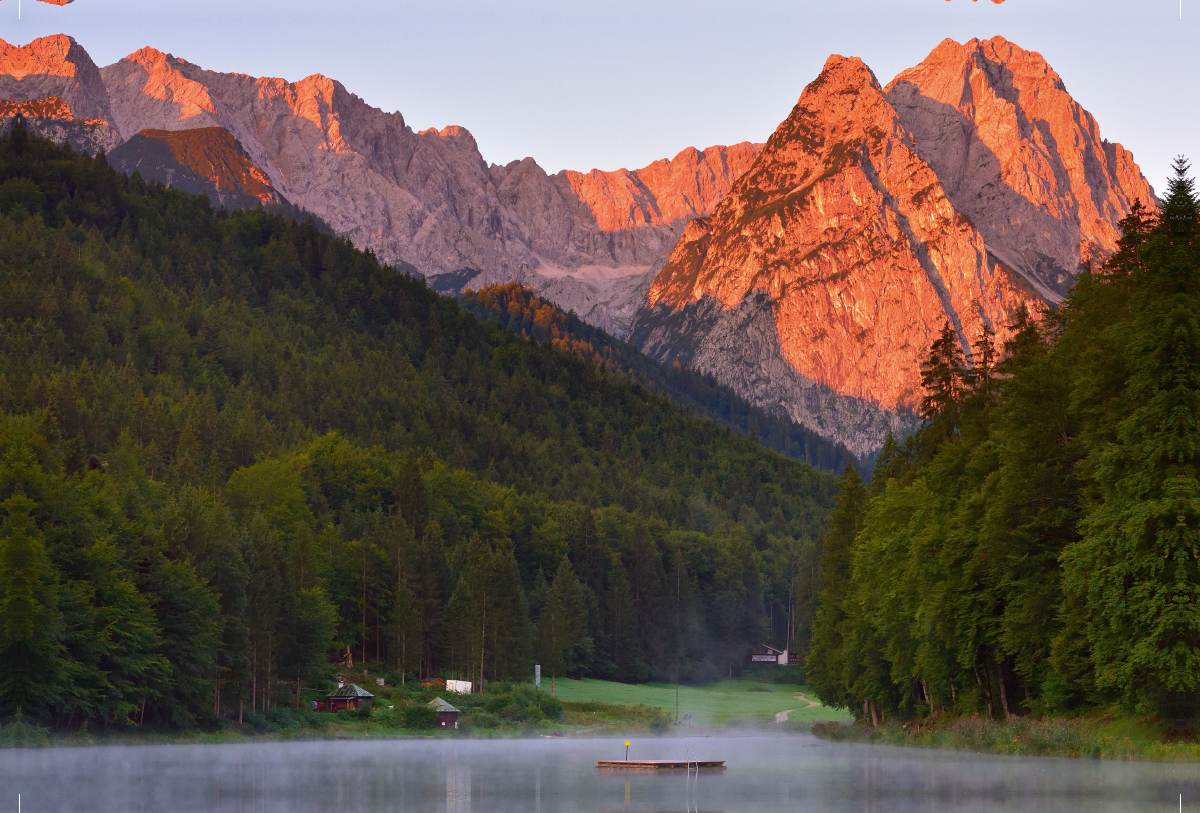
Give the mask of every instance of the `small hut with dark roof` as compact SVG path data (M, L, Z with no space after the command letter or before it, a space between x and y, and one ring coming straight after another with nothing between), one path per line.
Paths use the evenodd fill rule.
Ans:
M436 716L435 727L442 729L456 729L460 711L440 697L431 701L428 705L435 710Z
M328 697L328 707L330 712L335 712L350 709L370 708L375 696L355 684L344 684Z

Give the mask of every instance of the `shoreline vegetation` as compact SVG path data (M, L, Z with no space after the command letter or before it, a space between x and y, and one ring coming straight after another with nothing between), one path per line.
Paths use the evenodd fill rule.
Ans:
M723 680L703 686L680 686L680 713L691 715L678 727L674 725L673 684L623 684L610 681L558 678L558 697L551 696L545 682L540 691L529 684L494 683L481 694L458 695L439 687L389 685L377 687L370 677L357 678L376 695L371 711L312 712L308 703L318 695L307 690L299 710L292 705L276 705L266 714L247 714L240 726L235 722L208 728L173 731L151 728L91 731L86 726L74 732L53 731L22 718L0 727L0 749L18 747L76 747L92 745L204 744L350 739L361 740L462 737L467 738L503 738L637 736L668 736L754 727L779 733L805 732L814 722L850 720L850 714L797 699L806 689L799 683L774 683L767 678ZM438 696L462 711L457 731L437 729L429 702ZM783 723L777 722L780 712L793 712Z
M669 730L671 720L660 708L644 705L621 705L593 702L562 702L528 685L505 685L482 694L462 695L421 687L415 690L396 687L378 688L374 709L321 712L278 705L265 714L247 715L240 726L235 722L213 728L170 731L138 728L92 732L85 727L70 733L51 730L20 718L0 727L0 748L61 747L96 745L203 744L314 740L358 740L463 737L476 738L590 736L618 731L624 733L663 734ZM456 731L435 728L433 710L426 704L435 697L442 697L463 712Z
M819 597L805 669L809 684L824 703L853 711L857 727L817 729L826 738L999 752L1171 760L1200 758L1200 458L1200 203L1186 160L1179 158L1165 197L1151 209L1136 201L1121 224L1119 250L1104 264L1079 273L1066 300L1038 315L1019 311L1011 323L963 337L947 322L922 369L921 430L906 439L887 438L868 485L847 467L823 543Z
M1076 717L1015 717L1008 721L994 720L978 716L966 717L943 716L920 721L882 723L877 727L859 722L851 723L823 722L814 724L810 730L813 735L826 741L926 748L1009 755L1157 761L1194 761L1200 759L1200 743L1184 741L1171 741L1172 733L1162 722L1149 717L1139 718L1097 712Z

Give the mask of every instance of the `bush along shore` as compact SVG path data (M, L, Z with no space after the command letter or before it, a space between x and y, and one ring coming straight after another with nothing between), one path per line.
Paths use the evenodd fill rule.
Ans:
M989 753L1040 756L1055 756L1134 760L1189 761L1200 759L1200 744L1195 743L1195 733L1152 718L1139 718L1113 714L1094 713L1076 717L1014 717L1006 721L978 717L953 717L946 715L919 721L881 723L878 727L863 723L845 724L835 722L815 723L811 730L815 736L830 741L938 748Z
M219 724L206 729L172 733L138 728L92 732L85 726L73 732L53 731L21 718L0 727L0 748L159 742L232 742L256 740L341 739L378 739L427 736L515 737L520 736L583 736L617 732L663 733L668 730L669 718L660 708L642 705L631 706L594 702L563 702L530 685L499 682L489 685L482 694L457 694L436 686L372 686L373 706L334 712L312 710L312 701L323 700L329 694L306 690L299 708L294 705L274 705L266 711L247 712L240 723L220 718ZM436 712L429 701L441 698L461 712L455 729L436 728Z

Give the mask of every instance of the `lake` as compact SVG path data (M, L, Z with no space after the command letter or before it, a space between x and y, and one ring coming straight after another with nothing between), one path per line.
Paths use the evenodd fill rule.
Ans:
M630 759L725 759L729 769L722 774L608 775L593 770L597 759L622 759L625 746L618 740L585 739L337 741L211 745L110 746L32 750L0 750L0 813L17 810L17 793L22 795L22 813L211 811L218 813L417 811L424 813L554 813L558 811L781 811L883 813L1086 811L1177 811L1181 792L1184 810L1200 811L1200 765L1013 757L825 742L806 735L764 736L663 737L633 740Z

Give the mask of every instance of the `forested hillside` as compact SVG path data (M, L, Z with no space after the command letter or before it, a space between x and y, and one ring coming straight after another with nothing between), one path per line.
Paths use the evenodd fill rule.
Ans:
M825 702L850 708L872 722L945 710L1006 716L1120 704L1129 711L1185 722L1200 713L1200 238L1195 190L1181 158L1165 204L1154 218L1137 206L1124 222L1119 251L1105 267L1081 276L1064 305L1040 321L1022 317L995 364L989 336L980 336L970 366L948 326L924 368L924 429L902 446L891 441L882 453L869 489L848 470L825 542L822 591L809 664L809 681Z
M297 701L301 687L328 676L331 662L349 658L412 677L450 671L469 679L526 678L536 657L546 670L636 680L674 674L676 659L685 681L736 669L749 646L805 638L813 601L816 546L836 490L833 477L770 451L576 355L476 319L457 304L316 227L257 211L214 212L205 199L115 173L101 157L76 156L17 127L0 145L0 713L64 726L193 725Z
M729 388L718 383L713 376L699 373L678 364L664 364L645 355L632 345L619 340L584 322L573 313L567 313L518 283L510 283L464 293L460 300L463 307L481 318L497 321L513 331L589 359L611 372L616 372L667 396L677 403L759 440L765 446L824 470L840 472L847 463L861 464L849 450L792 421L784 415L777 415L752 405Z

